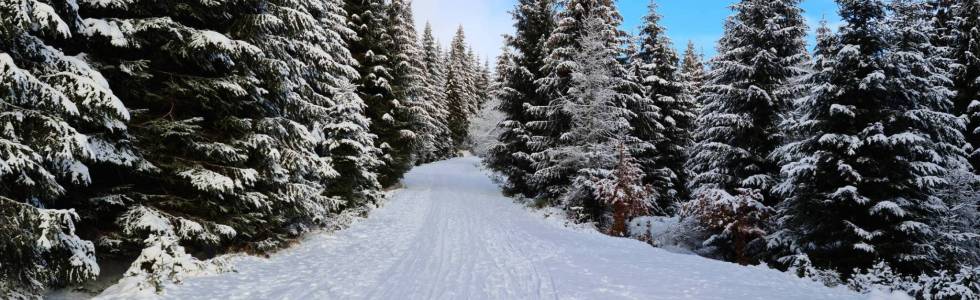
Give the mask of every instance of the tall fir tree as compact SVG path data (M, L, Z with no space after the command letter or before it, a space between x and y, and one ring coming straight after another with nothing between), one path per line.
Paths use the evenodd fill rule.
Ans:
M349 28L347 23L348 19L343 0L324 0L310 3L322 3L322 9L314 10L313 14L323 28L323 35L318 37L318 45L331 59L317 61L326 68L317 74L326 77L325 84L319 88L333 100L327 105L328 113L322 123L313 124L314 133L322 134L321 144L318 148L319 153L329 156L335 170L342 175L330 180L327 187L329 196L347 200L351 206L367 203L376 203L382 198L377 170L385 165L380 158L381 152L376 146L376 136L370 132L370 120L366 115L366 103L357 93L355 84L360 78L356 61L348 48L347 42L356 37L356 32Z
M687 86L687 93L695 99L695 103L698 111L702 105L696 100L700 98L700 92L704 84L705 76L705 68L703 60L703 56L695 47L694 41L689 41L683 55L679 72L681 77L685 82Z
M846 275L856 268L870 268L876 261L883 260L907 272L917 272L934 268L937 260L930 223L938 211L945 210L944 202L932 194L947 183L943 179L949 170L962 162L960 121L949 113L951 92L944 87L948 79L929 57L934 49L931 39L932 30L922 2L911 0L892 0L892 16L886 19L886 5L881 1L840 0L841 14L845 22L837 36L828 35L825 29L816 54L816 71L805 85L811 87L810 95L796 102L798 121L786 123L786 132L795 132L793 141L780 148L774 155L782 160L785 179L776 190L787 198L780 208L780 231L770 236L771 243L787 245L791 252L807 254L816 266L835 269Z
M454 156L454 145L451 132L448 125L449 116L446 93L446 64L441 47L433 35L431 25L427 22L421 43L423 62L426 75L424 79L426 88L425 99L430 102L433 110L430 114L437 123L434 145L434 153L429 157L423 158L423 162L429 162Z
M633 155L644 171L644 183L651 184L654 188L654 194L657 198L656 207L663 212L670 212L676 204L689 198L687 187L688 175L685 166L687 159L687 150L692 143L692 128L696 113L695 103L678 69L678 57L664 27L660 25L661 16L656 12L657 4L651 1L648 12L640 31L639 51L631 57L632 63L638 65L638 73L643 92L637 106L649 105L658 109L655 113L637 113L632 122L633 136L643 141L647 141L654 147L642 149ZM634 111L648 111L650 109L636 109Z
M511 13L515 23L515 35L506 37L506 46L514 51L509 65L498 64L498 77L501 81L500 87L495 92L500 103L497 109L504 113L506 119L501 123L498 144L491 148L487 164L491 168L505 175L507 182L504 188L505 193L522 195L533 198L537 193L529 184L531 174L535 171L532 164L530 140L536 134L528 123L535 121L534 115L528 112L528 107L545 106L549 100L545 94L538 91L537 81L546 75L543 71L544 62L547 52L544 46L556 24L554 17L557 3L553 0L521 0Z
M415 133L410 130L411 123L407 118L406 107L400 103L393 89L393 56L394 46L386 18L388 14L388 4L383 0L345 0L345 8L350 18L348 26L357 33L348 42L351 53L358 63L360 78L356 83L359 95L366 103L365 111L370 121L370 131L377 136L376 145L383 152L381 157L384 164L378 171L380 183L385 187L395 185L414 163L413 150Z
M948 56L952 61L950 71L953 82L952 90L956 93L954 100L954 113L965 117L968 122L964 133L970 146L969 159L975 170L980 169L980 134L977 130L980 126L980 73L980 1L972 0L965 0L953 5L942 6L947 9L941 11L950 15L946 23L948 27Z
M474 85L476 91L477 107L478 111L484 111L491 97L490 93L492 82L492 76L489 64L489 61L484 60L483 64L476 65L476 71Z
M72 195L102 182L93 168L134 169L144 163L129 147L126 124L130 117L130 112L113 92L103 75L90 65L87 55L70 55L50 45L62 43L77 35L83 24L73 1L49 1L17 0L0 3L0 129L0 244L0 298L19 299L37 298L46 288L77 284L98 276L100 272L93 243L80 238L76 229L79 215Z
M481 92L479 86L480 65L476 54L472 46L467 45L464 57L467 72L463 73L465 76L466 87L469 95L471 95L470 101L468 103L468 108L470 115L476 115L480 110L482 105Z
M560 108L567 99L576 65L573 61L573 55L581 50L581 39L588 33L583 22L591 16L603 21L604 27L598 30L611 33L602 35L608 47L621 50L625 34L617 28L622 23L622 18L611 0L571 0L564 3L564 8L557 16L557 23L544 46L549 50L542 69L546 75L536 81L539 93L548 98L548 104L541 106L533 106L529 110L535 120L525 124L536 133L530 142L535 171L532 181L537 197L553 204L560 204L560 199L570 185L578 170L562 164L549 155L548 149L554 149L563 143L562 138L569 132L572 121L570 116ZM621 89L628 85L625 68L621 67L612 73L618 81L616 88ZM588 215L595 217L601 215L600 206L589 207ZM617 99L623 103L628 99ZM619 56L619 52L609 54ZM628 97L622 93L618 97Z
M447 123L452 135L455 150L461 150L468 141L469 118L473 112L475 100L474 87L471 59L465 41L465 33L461 25L457 30L449 49L446 78L446 102L448 109Z
M618 58L619 48L615 41L619 31L609 25L608 20L601 16L587 14L580 24L584 33L579 40L579 47L570 60L576 67L570 75L568 89L562 101L554 101L547 109L569 116L568 129L554 147L544 150L541 154L553 162L553 169L570 170L572 176L567 179L570 184L563 186L555 186L553 192L558 195L557 203L573 212L582 212L577 217L587 220L599 221L602 227L610 226L609 214L611 210L608 203L600 199L600 187L605 179L610 177L618 162L616 154L619 147L636 142L630 136L630 118L632 114L623 102L624 95L619 91L623 84L623 67Z
M728 201L740 194L763 195L763 203L773 205L779 201L770 192L780 173L777 163L768 157L782 141L777 125L792 99L801 96L794 79L803 74L803 66L807 59L805 36L807 29L798 0L742 0L733 6L734 12L725 25L725 34L719 43L719 55L712 60L712 70L708 72L701 96L703 105L697 120L696 142L688 165L694 174L691 185L696 201ZM719 249L717 254L733 260L736 250L735 240L725 232L710 230L714 236L709 240ZM763 248L759 241L750 241L748 247Z
M205 269L189 252L217 253L231 246L267 251L282 246L284 241L299 235L341 203L321 193L320 179L337 175L327 159L315 154L315 136L298 120L302 118L296 109L287 117L282 113L317 100L297 97L288 85L306 81L281 65L297 57L275 52L297 32L280 27L266 27L265 17L295 17L309 25L315 22L310 17L281 11L257 0L228 3L193 1L177 5L156 5L148 1L81 2L85 39L76 44L91 55L123 101L134 112L130 128L136 148L152 165L133 174L106 172L99 177L110 178L111 193L94 189L86 196L87 223L102 255L138 256L126 275L144 279L152 285L175 279L175 269ZM277 38L257 46L244 40L262 36Z
M400 107L397 111L396 120L404 123L403 135L412 137L407 142L412 143L406 151L410 151L414 163L432 155L436 150L436 137L439 124L437 119L429 113L435 111L435 107L432 102L426 99L425 65L414 25L411 2L406 0L394 0L389 5L389 19L388 24L393 43L391 62L393 78L392 87Z

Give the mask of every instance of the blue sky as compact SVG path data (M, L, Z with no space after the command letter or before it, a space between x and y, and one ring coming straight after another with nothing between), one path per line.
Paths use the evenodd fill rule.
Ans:
M481 56L492 58L499 54L502 43L501 35L513 32L511 17L508 12L513 8L516 0L414 0L414 5L418 29L420 33L426 21L431 21L438 37L445 45L451 39L458 25L463 25L471 44ZM715 43L722 34L724 21L731 13L729 6L736 0L658 0L659 10L663 18L663 23L678 49L684 49L688 40L692 40L709 57L715 54ZM837 9L834 0L803 0L803 6L812 31L821 19L825 18L832 24L838 24ZM618 6L624 17L623 29L632 33L636 32L647 10L648 0L618 0Z

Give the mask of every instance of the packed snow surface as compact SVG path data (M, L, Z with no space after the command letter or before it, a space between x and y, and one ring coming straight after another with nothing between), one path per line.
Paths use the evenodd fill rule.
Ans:
M814 282L762 267L745 267L695 256L671 253L634 240L609 237L589 230L568 228L559 222L536 215L502 195L475 158L463 158L418 167L406 176L404 189L395 192L385 206L373 212L370 217L342 231L310 237L299 245L269 258L245 257L234 260L237 272L189 279L181 285L167 286L159 297L166 299L723 299L867 299L842 288L831 289ZM119 298L129 298L133 295L114 295Z

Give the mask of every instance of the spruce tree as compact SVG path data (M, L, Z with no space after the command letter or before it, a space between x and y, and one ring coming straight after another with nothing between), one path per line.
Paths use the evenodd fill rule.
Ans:
M701 95L703 106L697 121L698 126L689 166L694 175L691 185L696 201L725 201L740 194L763 195L763 203L774 205L779 198L771 195L771 189L776 182L779 171L777 163L768 156L782 141L777 127L781 115L787 111L789 102L801 94L793 80L802 74L802 67L807 58L805 39L807 29L798 0L743 0L733 6L735 14L729 18L725 26L725 34L719 43L719 54L712 62L712 69L708 74ZM734 240L723 232L714 231L711 240L721 256L733 259L735 254ZM750 247L761 247L760 243L750 242Z
M322 141L321 152L329 153L335 170L342 175L328 181L327 194L340 199L346 204L343 208L349 208L368 203L378 204L383 196L377 174L374 170L382 166L382 162L377 156L381 152L374 146L375 136L369 132L370 121L364 114L367 107L357 93L355 86L349 82L343 82L331 91L332 103L326 116L331 122L314 127L316 132L322 134Z
M619 89L622 85L623 67L618 60L618 45L609 41L615 41L619 31L609 25L608 20L596 15L586 15L581 23L583 34L579 40L579 47L570 60L576 67L570 75L565 98L560 101L553 101L548 110L567 115L569 119L568 130L554 146L541 152L542 156L549 158L555 164L542 172L554 170L570 170L572 176L567 179L570 184L562 186L555 186L552 191L558 195L558 203L572 212L583 210L579 217L585 220L601 221L602 226L610 225L606 216L610 211L609 203L600 198L600 188L603 184L603 179L610 177L618 162L616 154L618 148L634 142L630 135L630 112L623 103L623 96ZM638 201L650 201L647 199L638 199Z
M326 140L334 133L323 134L324 128L336 124L349 125L346 118L333 119L332 111L336 105L335 93L351 79L349 75L357 71L351 67L352 61L348 52L330 48L332 43L342 42L341 34L350 32L336 32L334 22L343 21L343 15L337 16L338 2L311 1L307 2L268 2L259 10L244 15L229 28L230 36L247 42L259 48L264 55L255 63L249 64L248 68L257 75L265 92L264 99L276 109L258 119L255 137L267 139L270 155L255 160L262 160L265 168L277 172L262 178L285 177L263 185L276 186L274 194L290 198L297 207L288 209L296 214L287 214L285 227L303 228L324 219L327 213L342 208L358 206L370 200L360 188L377 190L376 186L353 186L346 183L351 179L341 177L336 167L348 163L330 147L337 141Z
M469 118L473 112L475 100L472 66L465 42L465 32L460 25L450 46L448 57L448 64L446 76L446 102L448 110L447 124L451 132L455 150L462 150L469 137L468 131L469 127Z
M104 168L120 170L133 169L144 163L128 146L126 122L130 119L130 112L113 92L103 75L94 68L86 54L71 55L51 45L67 41L77 35L82 22L72 1L46 1L18 0L0 2L0 129L0 234L0 298L21 299L37 298L47 288L77 284L96 277L100 272L93 243L79 237L75 227L80 218L72 195L84 189L101 183L95 168Z
M376 146L376 136L370 132L370 120L366 115L366 103L357 93L354 83L360 79L356 61L348 48L347 41L357 36L355 32L347 26L347 16L343 0L324 0L322 9L313 12L323 29L323 36L319 36L318 46L333 59L319 61L320 65L326 63L326 70L316 73L325 78L326 85L322 87L331 98L331 105L327 106L329 112L323 123L313 126L314 132L323 135L317 152L329 156L335 170L342 175L331 179L328 184L328 195L349 201L347 206L355 206L362 203L377 203L381 198L379 178L376 170L383 167L383 162L379 156L383 154Z
M561 204L560 199L570 185L578 170L568 165L564 165L550 155L550 149L557 148L564 143L563 138L569 131L573 121L568 113L560 109L569 98L569 93L572 83L572 76L576 71L573 56L582 50L582 38L588 33L584 23L587 18L594 17L602 21L602 28L595 29L603 32L602 36L607 47L620 50L625 34L617 28L623 20L611 0L569 0L559 14L556 26L544 44L549 51L542 68L546 76L537 80L538 92L548 99L546 105L532 106L529 111L533 116L534 120L525 124L535 133L530 143L534 151L531 155L534 162L535 172L532 181L537 198L555 204ZM622 89L628 85L625 68L621 66L611 75L617 80L616 89ZM587 208L589 216L596 217L601 216L601 208L597 206ZM620 103L625 103L627 95L618 93ZM619 56L620 52L613 52L608 55Z
M477 111L483 111L491 97L490 92L492 81L492 76L488 61L484 61L484 63L476 66L476 71L474 85L476 92L475 96L477 100Z
M437 151L436 144L439 122L430 112L435 111L435 107L431 101L426 98L425 65L414 25L411 2L403 0L394 0L389 5L388 25L393 47L391 55L392 77L392 88L399 105L395 119L404 122L403 134L412 138L407 140L412 145L405 151L411 151L411 156L414 163L431 156Z
M468 93L471 97L468 103L469 111L470 115L476 115L480 110L482 106L481 92L479 86L480 65L478 61L478 58L471 45L466 45L467 50L464 57L466 68L465 76L467 84L466 86Z
M301 231L333 205L318 189L304 185L293 186L294 175L322 166L325 172L333 172L325 161L312 154L309 139L286 145L282 136L304 136L310 134L304 126L279 117L275 109L286 102L281 89L267 90L262 78L268 71L262 48L232 37L254 23L252 17L265 12L245 3L188 2L181 5L162 5L149 1L81 2L84 39L73 45L85 48L124 103L133 111L130 127L134 147L151 163L135 172L124 173L104 171L99 177L111 180L104 187L79 196L89 213L82 216L103 255L139 256L126 275L145 279L175 276L174 268L204 267L186 252L218 253L230 245L254 247L257 251L271 250ZM324 163L295 169L284 167L282 156L292 150ZM171 259L180 256L188 261ZM285 75L281 80L295 79Z
M701 104L696 100L700 98L700 91L703 86L705 77L705 69L702 55L695 47L694 41L689 41L683 55L680 70L680 76L687 86L687 93L695 99L697 109L700 109Z
M537 81L545 76L542 70L546 53L544 45L555 25L554 17L556 4L554 0L521 0L511 13L515 23L515 34L505 39L508 48L513 49L513 58L509 60L510 64L498 64L498 77L501 81L500 87L495 92L501 104L496 108L504 113L505 119L501 124L497 145L491 147L487 165L492 169L505 175L507 182L504 186L504 191L509 194L515 194L532 197L537 193L529 184L530 176L535 171L532 165L530 139L536 134L527 124L537 119L527 110L530 107L547 105L548 99L545 94L538 91Z
M449 116L446 93L446 67L441 47L433 35L431 25L427 22L421 43L423 64L426 74L424 78L426 87L425 98L433 108L430 114L435 120L437 125L435 129L434 152L427 158L423 157L423 163L451 157L455 154L452 135L448 125Z
M388 14L388 4L382 0L345 0L345 7L350 19L348 26L357 33L348 42L351 53L358 63L360 78L356 83L359 95L367 104L365 112L370 121L370 132L377 136L376 145L382 152L381 158L384 164L378 171L380 183L385 187L395 185L414 163L412 140L416 134L410 130L410 122L407 118L406 108L399 102L392 85L394 76L392 51L395 49L386 18Z
M696 113L694 102L678 69L679 59L665 30L659 23L661 18L656 11L656 2L650 2L649 13L644 19L640 32L640 50L630 58L638 67L639 79L644 93L635 111L636 115L632 122L634 137L650 143L653 147L645 149L633 154L645 173L644 182L652 185L657 199L657 207L664 211L668 211L678 203L688 198L687 186L688 176L685 166L687 159L687 149L692 143L691 130ZM658 109L652 113L638 107L647 105Z
M883 260L905 272L917 272L935 267L936 249L931 243L935 233L929 225L938 210L944 210L944 203L933 194L947 183L941 179L964 158L958 147L962 144L961 123L950 113L950 92L944 87L945 75L929 57L935 51L931 41L931 29L922 2L907 0L892 1L892 16L886 19L886 5L881 1L840 0L841 14L846 23L837 36L824 35L819 44L815 64L817 72L808 78L807 86L811 87L810 95L799 99L796 104L798 121L786 123L785 132L794 132L793 141L780 148L774 155L782 160L785 179L776 190L787 198L780 208L780 230L770 237L771 243L788 245L791 251L808 255L815 265L848 274L856 268L870 268L877 260Z
M955 5L948 5L945 11L951 15L947 23L950 29L948 33L949 57L952 61L950 71L953 84L952 89L956 94L954 100L954 114L964 116L968 122L964 132L967 141L971 146L969 150L969 159L975 170L980 169L980 134L977 130L980 126L980 73L980 1L972 0L960 1Z

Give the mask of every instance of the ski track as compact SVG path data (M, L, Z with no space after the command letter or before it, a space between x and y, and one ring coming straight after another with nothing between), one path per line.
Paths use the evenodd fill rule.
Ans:
M234 260L237 272L189 279L180 285L168 286L160 297L164 299L863 299L868 298L840 288L830 289L816 283L760 267L745 267L695 256L670 253L633 240L614 238L590 231L569 229L533 214L500 193L498 188L479 167L478 158L462 158L418 167L404 179L406 188L395 192L386 206L372 212L370 217L345 230L312 236L299 245L268 258L247 257Z

